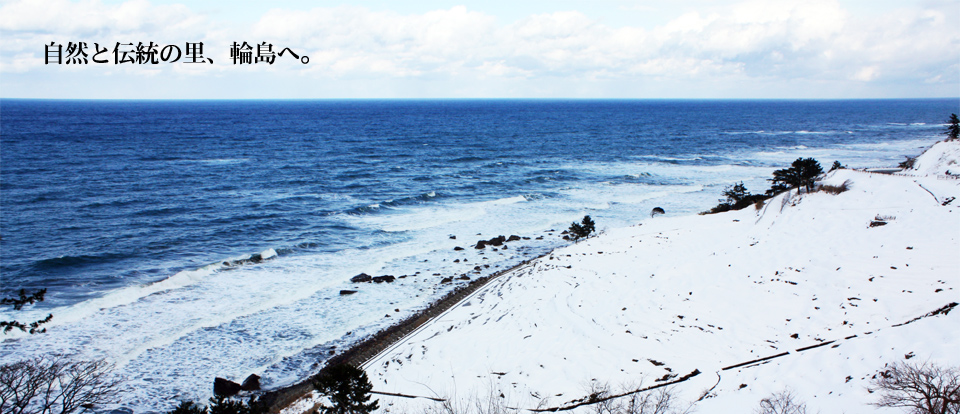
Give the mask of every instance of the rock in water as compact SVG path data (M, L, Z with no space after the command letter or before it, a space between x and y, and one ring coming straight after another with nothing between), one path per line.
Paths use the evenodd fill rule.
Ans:
M653 217L657 215L660 215L665 214L665 210L660 207L656 207L652 209L651 213L651 217Z
M252 374L246 378L241 385L241 389L245 391L256 391L261 389L260 384L260 378L257 374Z
M227 396L231 396L235 395L242 389L241 385L229 380L220 377L216 377L214 383L214 387L213 391L215 395Z

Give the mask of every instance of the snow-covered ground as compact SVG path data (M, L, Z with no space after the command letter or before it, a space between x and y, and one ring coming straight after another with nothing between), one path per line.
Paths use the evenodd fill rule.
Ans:
M960 197L960 180L937 178L944 170L957 167L960 143L939 144L917 160L928 176L910 177L841 170L827 174L823 184L849 183L850 190L837 195L822 192L773 198L762 207L713 215L647 219L632 227L606 230L603 234L557 250L519 270L503 276L365 365L375 391L467 401L495 396L512 407L560 406L588 395L592 384L609 384L612 389L654 385L698 370L700 374L674 387L675 396L688 403L708 394L694 405L698 413L751 412L762 398L787 388L813 412L884 412L868 404L877 400L867 390L871 378L888 363L910 359L960 366L960 311L927 317L898 326L960 299L960 200L941 205L951 197ZM429 400L378 395L383 412L416 413L436 403ZM785 353L766 362L725 369L732 365ZM807 351L799 349L829 341L836 341Z
M923 175L951 175L956 176L960 175L960 143L957 141L942 141L935 144L927 151L916 158L911 173Z

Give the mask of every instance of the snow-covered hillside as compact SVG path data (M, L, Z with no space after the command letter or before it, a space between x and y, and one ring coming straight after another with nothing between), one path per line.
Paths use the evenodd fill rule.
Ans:
M942 141L935 144L928 150L916 158L913 166L910 172L922 175L947 175L960 176L960 141L954 140L952 141Z
M633 227L616 229L556 251L515 272L504 275L365 365L375 391L467 401L495 396L514 408L556 407L587 396L592 384L609 384L612 389L653 385L699 371L698 375L675 386L676 396L706 413L751 412L764 397L788 388L814 412L885 412L868 405L877 399L866 390L872 376L889 363L910 358L955 366L960 365L960 311L923 318L901 325L960 299L960 201L943 204L952 197L960 197L960 181L935 177L906 177L840 170L828 174L824 184L849 183L850 190L837 195L822 192L770 199L763 207L713 215L648 219ZM383 411L399 413L421 412L435 401L378 395ZM780 354L764 363L731 366Z

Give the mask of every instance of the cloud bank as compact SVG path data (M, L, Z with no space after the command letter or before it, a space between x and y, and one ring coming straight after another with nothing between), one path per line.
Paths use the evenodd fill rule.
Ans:
M150 80L150 85L178 83L198 86L207 97L319 98L336 97L540 97L737 98L768 97L828 98L957 96L960 92L960 32L956 19L960 5L950 2L926 3L864 16L855 14L841 2L826 0L743 1L705 10L678 11L673 18L651 27L610 25L583 9L529 15L513 22L463 6L412 14L350 6L267 10L251 25L217 19L216 12L201 12L181 4L165 5L136 0L110 6L96 1L41 0L6 1L0 8L0 68L4 89L19 94L26 90L7 81L55 84L61 79L89 79L111 94L110 78ZM150 67L127 65L44 65L43 45L70 41L109 43L154 41L163 45L202 41L216 64L207 66L171 64ZM310 64L279 60L275 65L234 66L229 61L229 45L233 42L269 42L310 56ZM226 90L230 82L270 86L257 93ZM89 89L74 89L79 94L89 94Z

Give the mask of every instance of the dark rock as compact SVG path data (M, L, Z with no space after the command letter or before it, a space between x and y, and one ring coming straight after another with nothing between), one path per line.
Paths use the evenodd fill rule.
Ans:
M665 212L663 208L659 207L656 207L652 209L651 213L651 217L653 217L657 215L661 215L666 213Z
M453 281L452 277L445 277L447 278L443 278L440 283L443 284L449 283Z
M359 291L353 290L340 290L339 294L342 296L345 295L351 295L356 293Z
M246 378L241 385L241 389L245 391L256 391L261 389L260 384L260 378L257 374L252 374Z
M502 246L505 241L507 240L505 236L501 235L487 240L479 240L475 246L477 249L481 249L487 246Z
M455 240L457 238L456 235L450 235L449 237L450 239L454 239Z
M362 273L358 275L351 278L350 281L353 283L357 283L368 282L372 280L372 276L369 275L365 273Z
M456 251L460 251L464 250L464 248L457 246L452 250Z
M249 262L255 263L259 263L263 260L261 254L257 253L259 254L254 254L249 258Z
M216 377L214 383L214 394L224 396L231 396L235 395L242 389L241 385L229 380L220 377Z
M460 259L456 259L455 258L454 263L460 263Z
M470 280L470 277L466 275L462 275L457 279L462 280Z
M385 275L383 276L377 276L372 278L372 281L376 283L380 283L384 282L391 283L396 279L394 276L390 275Z
M521 237L517 235L512 235L505 241L516 241L521 240Z

